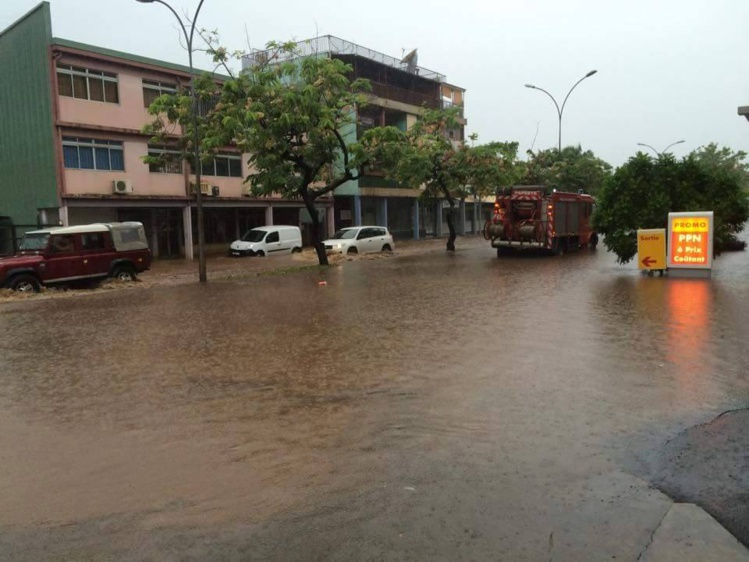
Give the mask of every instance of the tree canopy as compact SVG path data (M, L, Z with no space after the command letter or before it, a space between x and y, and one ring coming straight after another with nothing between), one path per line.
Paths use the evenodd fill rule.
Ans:
M449 233L446 245L447 251L454 251L456 236L454 213L456 200L471 194L483 195L510 179L516 163L517 143L492 143L476 146L450 140L449 132L457 127L458 108L443 109L424 109L418 120L405 132L392 127L373 129L364 134L363 144L371 149L374 164L390 178L406 185L423 188L422 199L430 201L446 200L450 206L447 218Z
M579 146L567 146L562 149L561 153L555 149L549 149L536 152L528 151L528 160L524 163L525 172L520 182L526 185L542 185L556 188L563 191L576 192L581 189L595 196L612 173L612 167L608 163L597 157L589 150L584 151Z

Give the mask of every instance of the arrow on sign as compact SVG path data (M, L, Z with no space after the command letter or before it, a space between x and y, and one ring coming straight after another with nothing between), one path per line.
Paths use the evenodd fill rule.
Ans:
M645 267L649 267L654 264L658 261L648 256L642 260L642 262Z

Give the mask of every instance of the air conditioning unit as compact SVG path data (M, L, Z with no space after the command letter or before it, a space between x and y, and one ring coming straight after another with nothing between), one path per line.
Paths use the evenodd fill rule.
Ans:
M118 180L113 180L112 184L113 194L125 194L132 193L133 189L132 182L126 179L116 179Z
M210 191L211 187L209 183L201 181L200 186L200 191L202 195L210 195ZM191 194L196 194L196 186L195 182L190 182L190 188Z
M212 192L211 192L213 197L219 197L220 195L220 186L218 186L214 185L213 187L212 185Z

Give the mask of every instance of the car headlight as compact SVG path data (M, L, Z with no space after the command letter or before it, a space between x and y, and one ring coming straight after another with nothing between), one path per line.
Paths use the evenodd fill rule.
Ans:
M343 248L344 246L344 244L339 243L334 247L339 250Z

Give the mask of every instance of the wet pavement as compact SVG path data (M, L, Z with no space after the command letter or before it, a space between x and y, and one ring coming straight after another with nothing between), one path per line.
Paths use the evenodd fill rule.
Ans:
M82 298L30 299L0 306L0 560L635 560L673 502L648 482L670 438L725 411L749 405L749 356L746 352L749 311L749 256L740 252L719 257L712 281L649 278L600 250L553 258L496 258L486 242L461 240L454 256L437 251L404 253L384 259L357 260L323 271L311 267L276 276L227 275L201 287L193 282L143 284L126 291L96 291Z

